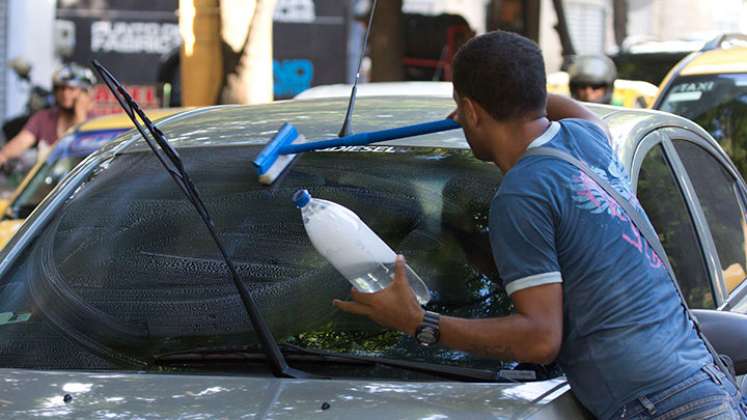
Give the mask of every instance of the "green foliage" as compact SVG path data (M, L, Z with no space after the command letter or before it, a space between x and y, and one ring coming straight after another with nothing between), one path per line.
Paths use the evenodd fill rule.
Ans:
M370 352L381 352L386 350L397 344L401 338L402 334L396 331L390 330L383 330L373 333L365 331L349 331L336 329L335 325L331 322L318 329L302 333L292 337L287 338L285 341L291 344L306 348L322 349L326 351L345 353Z

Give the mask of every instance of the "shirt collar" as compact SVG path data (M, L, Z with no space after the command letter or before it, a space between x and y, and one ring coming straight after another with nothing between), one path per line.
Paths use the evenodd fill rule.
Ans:
M529 149L542 146L551 141L560 130L560 123L554 120L547 129L539 136L534 139L526 148Z

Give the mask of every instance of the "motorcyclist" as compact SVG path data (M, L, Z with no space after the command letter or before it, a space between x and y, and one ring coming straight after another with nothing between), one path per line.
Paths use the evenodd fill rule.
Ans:
M92 71L74 63L64 65L53 74L53 89L55 100L55 106L37 112L31 116L23 129L4 146L0 150L0 165L5 165L9 160L18 158L27 150L35 146L48 147L54 144L69 128L86 120L92 107L91 89L97 80Z
M614 87L614 83L617 77L617 71L614 63L607 57L603 55L583 55L575 58L568 69L570 94L573 98L580 101L604 104L612 104Z

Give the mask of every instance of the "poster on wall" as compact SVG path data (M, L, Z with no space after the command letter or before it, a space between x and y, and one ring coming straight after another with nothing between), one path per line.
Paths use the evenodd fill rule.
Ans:
M278 0L274 16L274 62L274 91L276 99L289 98L313 86L345 82L347 78L347 47L349 20L349 3L338 0Z
M56 14L56 50L62 53L64 60L87 64L95 58L109 68L126 86L143 107L154 107L159 105L159 68L171 53L178 68L178 55L175 51L181 44L178 22L178 0L155 0L147 2L140 0L58 0ZM322 84L343 83L347 78L347 47L349 19L349 5L339 0L278 0L274 14L273 39L273 67L275 100L290 98L311 87ZM97 86L95 114L104 114L119 111L118 106L105 86ZM180 83L177 70L171 72L173 83Z
M158 65L164 56L179 46L181 42L176 11L179 0L162 0L145 2L140 0L108 0L104 2L91 0L62 0L57 2L56 19L56 48L64 61L72 61L86 65L94 58L109 68L128 89L135 99L145 108L157 107L159 103L157 78ZM97 85L94 94L94 114L100 115L120 111L116 101L104 85Z

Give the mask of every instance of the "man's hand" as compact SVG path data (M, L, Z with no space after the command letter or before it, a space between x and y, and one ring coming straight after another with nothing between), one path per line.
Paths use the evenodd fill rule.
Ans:
M405 271L405 258L399 254L395 262L395 274L392 283L383 290L373 293L362 293L352 288L352 301L343 301L335 299L333 303L337 308L353 314L367 316L373 321L385 327L398 330L414 336L415 330L423 319L424 311L417 302L414 291L410 288Z
M93 102L90 95L88 91L82 88L78 94L75 99L74 105L75 117L75 124L81 123L87 120L90 112L93 108Z
M31 132L23 128L21 131L4 146L0 150L0 164L5 165L10 160L18 157L26 150L33 146L33 145L36 140L36 136Z
M547 117L552 121L558 121L567 118L575 118L587 120L600 127L607 135L609 141L611 137L607 124L595 114L585 106L569 97L555 94L547 94Z

